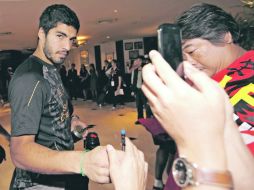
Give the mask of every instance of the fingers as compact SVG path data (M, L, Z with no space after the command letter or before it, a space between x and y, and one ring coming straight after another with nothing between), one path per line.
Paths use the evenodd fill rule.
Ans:
M136 146L129 140L130 139L126 137L126 154L130 156L136 155L139 159L139 161L144 162L144 153L142 151L138 150Z
M183 88L186 84L183 81L177 74L164 59L158 51L152 50L149 54L149 56L155 68L155 70L160 79L168 86L172 86L170 87L176 86L181 87L183 84Z
M142 70L142 75L144 83L143 84L148 88L146 88L150 93L151 96L158 96L165 93L165 92L167 88L163 82L156 73L155 70L154 66L150 64L149 64L145 66L144 66Z
M206 93L211 93L211 89L216 88L214 87L218 85L214 85L217 84L211 79L203 72L197 69L188 62L185 61L183 64L184 66L184 72L186 76L190 79L197 88L200 91ZM219 87L215 87L217 88Z
M131 153L134 149L135 148L131 141L130 142L129 138L125 137L125 143L126 145L125 150L126 154L131 154Z
M112 145L107 145L106 148L108 154L109 160L109 165L112 166L117 163L118 163L118 161L116 151Z
M109 169L107 168L97 168L97 178L96 176L97 181L95 182L102 183L109 183L110 181L110 176Z

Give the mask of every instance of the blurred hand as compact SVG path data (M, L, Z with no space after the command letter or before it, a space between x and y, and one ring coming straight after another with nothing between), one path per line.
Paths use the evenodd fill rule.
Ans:
M110 168L110 176L116 190L145 190L147 177L148 167L147 161L146 163L144 159L144 154L135 147L127 137L126 139L126 148L124 153L123 151L121 155L119 152L118 152L110 145L107 146L107 150L109 158Z
M226 98L225 92L220 88L216 82L211 79L204 73L196 69L189 62L184 62L184 75L193 83L192 87L179 77L176 73L162 57L157 51L150 51L150 57L153 63L146 65L143 69L143 79L144 81L142 89L147 98L155 116L168 133L174 138L180 150L187 149L195 149L197 145L201 146L200 141L204 144L203 148L208 149L207 145L211 145L214 143L214 139L223 139L226 114L225 104Z
M85 174L89 179L95 182L100 183L108 183L110 182L109 171L109 162L107 153L106 148L105 146L99 146L94 149L86 153L85 152L84 162L84 166L83 166Z
M79 126L83 129L86 128L87 128L88 125L85 123L76 118L73 118L71 121L71 129L72 131L75 130L76 127ZM85 141L87 135L89 131L90 130L84 130L86 131L82 133L82 136Z

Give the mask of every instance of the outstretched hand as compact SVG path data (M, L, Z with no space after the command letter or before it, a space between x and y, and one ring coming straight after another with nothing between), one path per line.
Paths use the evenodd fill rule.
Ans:
M110 169L110 178L114 185L116 190L144 190L146 186L146 182L148 169L148 165L145 161L143 152L142 152L136 148L128 138L126 138L126 148L125 152L115 150L111 145L107 145L107 150L109 159Z

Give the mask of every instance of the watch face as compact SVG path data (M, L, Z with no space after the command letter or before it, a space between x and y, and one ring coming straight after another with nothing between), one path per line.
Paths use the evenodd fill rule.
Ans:
M178 186L182 187L186 187L188 184L188 180L189 182L187 174L187 167L185 161L181 158L179 158L175 160L173 164L173 176Z

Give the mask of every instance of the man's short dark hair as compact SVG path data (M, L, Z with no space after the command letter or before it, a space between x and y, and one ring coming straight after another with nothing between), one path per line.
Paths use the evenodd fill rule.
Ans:
M204 3L202 4L195 5L190 9L186 11L178 18L176 22L180 27L182 32L182 36L183 40L191 39L196 38L200 38L208 40L212 42L222 42L223 37L228 31L232 34L233 42L237 42L239 35L239 27L237 23L231 15L227 13L222 9L214 5Z
M139 55L139 57L138 55L136 59L139 59L144 60L145 59L143 55Z
M58 23L62 23L67 25L72 26L78 31L79 31L80 25L79 20L77 16L74 11L73 11L68 7L65 5L59 4L55 4L50 6L45 9L40 17L40 22L39 27L42 27L43 29L46 34L50 31L49 30L57 26Z

